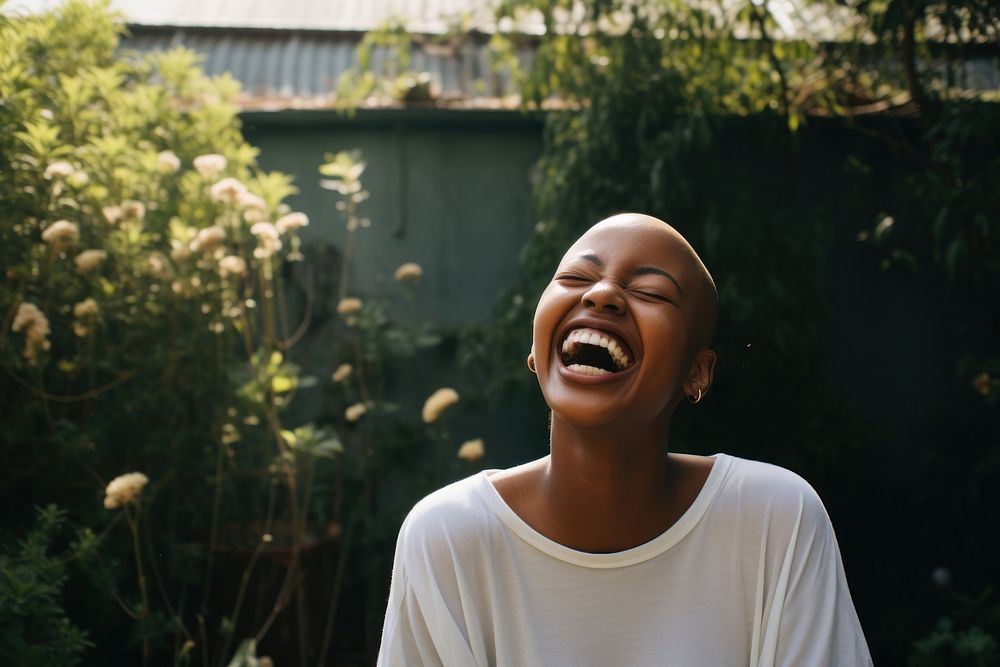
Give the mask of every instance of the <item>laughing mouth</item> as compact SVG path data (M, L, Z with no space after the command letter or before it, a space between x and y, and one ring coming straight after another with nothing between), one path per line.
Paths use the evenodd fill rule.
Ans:
M588 328L578 328L570 331L561 344L561 360L569 370L586 375L606 375L620 372L630 368L634 361L626 344L616 337L606 332Z

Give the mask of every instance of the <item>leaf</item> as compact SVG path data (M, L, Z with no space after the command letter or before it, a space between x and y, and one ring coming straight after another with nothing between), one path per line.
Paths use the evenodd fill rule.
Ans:
M292 376L282 375L277 375L272 378L271 387L275 393L282 393L290 391L296 388L297 384L296 378Z

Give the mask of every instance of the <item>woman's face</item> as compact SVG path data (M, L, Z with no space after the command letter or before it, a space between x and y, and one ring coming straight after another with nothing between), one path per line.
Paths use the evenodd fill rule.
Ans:
M533 348L539 384L548 406L564 421L581 426L626 425L651 425L668 417L682 396L682 386L691 376L695 348L698 299L704 293L690 247L665 223L643 216L619 216L593 227L569 249L539 301L534 318Z

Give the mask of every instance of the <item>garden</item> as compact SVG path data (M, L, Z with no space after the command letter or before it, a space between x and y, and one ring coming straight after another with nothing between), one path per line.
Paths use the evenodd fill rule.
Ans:
M756 0L718 11L690 2L507 0L497 3L489 50L517 93L517 112L538 122L541 151L532 176L534 228L516 258L516 279L494 286L487 317L439 321L422 311L430 278L461 281L448 267L403 260L379 281L362 280L380 193L367 180L381 165L349 144L330 146L310 173L285 174L246 139L233 78L205 76L196 55L182 48L138 55L118 48L126 26L106 5L75 0L34 15L0 13L0 499L0 656L17 665L363 665L375 660L398 525L416 500L454 479L541 455L548 414L525 363L535 303L565 246L595 221L621 210L643 211L672 221L703 255L719 286L718 371L708 400L677 413L673 448L707 454L721 451L783 465L806 477L821 494L837 531L854 600L877 664L1000 665L997 512L1000 500L1000 93L989 83L1000 73L998 8L984 0L823 3L837 32L778 40L782 27ZM414 97L411 52L418 38L394 23L369 34L360 47L359 68L340 82L338 106L346 119L370 99L434 106L433 94ZM305 187L322 189L325 204L305 212L295 204ZM307 240L317 228L336 230L336 252ZM547 28L539 34L517 30L528 14Z

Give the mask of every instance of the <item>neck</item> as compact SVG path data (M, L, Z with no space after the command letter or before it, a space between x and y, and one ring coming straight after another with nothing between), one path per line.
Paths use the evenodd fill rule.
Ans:
M661 531L664 515L670 513L676 497L676 485L670 460L667 455L667 422L641 428L582 428L569 424L553 414L550 457L545 471L545 500L581 547L589 551L615 551L630 547L652 538Z

